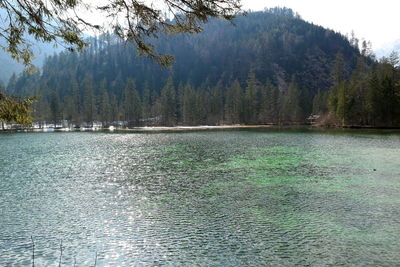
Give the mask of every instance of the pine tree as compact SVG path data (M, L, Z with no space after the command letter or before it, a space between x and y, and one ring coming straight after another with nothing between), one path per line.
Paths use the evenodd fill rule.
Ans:
M273 116L275 116L273 109L274 96L273 93L273 87L270 81L271 80L267 80L264 86L261 90L260 108L259 115L259 121L263 124L274 121L273 120Z
M303 116L304 116L300 101L300 93L298 85L295 77L292 77L292 81L286 94L284 98L283 109L283 114L282 114L284 121L289 122L293 122L297 123L303 121Z
M149 85L147 81L146 81L144 85L143 92L142 102L143 112L143 118L146 120L150 118L151 114L151 98Z
M78 82L75 77L73 77L71 83L71 94L72 100L71 98L73 110L71 113L72 120L76 121L80 121L81 119L82 106L81 103L81 96Z
M87 75L84 80L83 83L84 92L83 101L83 113L85 121L90 123L94 121L96 118L97 111L96 104L96 98L94 94L94 87L93 80L92 76Z
M175 88L174 88L172 76L171 75L168 79L166 84L162 90L161 95L161 104L162 124L166 126L174 126L176 123L176 99Z
M253 124L258 123L257 119L258 115L259 104L258 102L259 96L258 98L259 88L259 83L256 78L254 72L250 72L248 76L247 83L247 85L245 89L244 96L243 110L244 122L247 124Z
M99 117L100 119L103 123L103 125L107 125L111 120L111 109L110 100L107 88L106 87L106 83L105 79L103 79L100 84L100 89L99 87L100 92L99 111Z
M184 86L182 82L180 82L177 89L176 98L176 117L177 122L183 122L183 102Z
M122 116L120 104L119 106L117 98L115 95L116 94L111 93L110 98L111 116L111 121L113 122L122 120Z
M63 108L64 114L65 116L63 117L67 120L72 121L76 117L75 112L76 110L74 104L73 97L70 95L66 95L68 96L65 96L63 101L64 103Z
M225 113L225 119L227 123L236 124L237 124L241 122L242 104L242 89L239 82L236 80L227 88L226 92Z
M383 119L380 111L381 101L381 91L382 93L380 81L376 72L377 71L373 71L373 72L370 76L368 82L368 89L366 105L366 109L368 118L368 122L372 125L375 125Z
M312 113L316 115L322 115L326 113L327 111L326 102L326 98L327 94L326 93L322 93L319 89L317 93L314 97L313 102Z
M184 88L183 90L182 101L182 109L183 123L189 125L191 125L197 123L195 114L196 110L196 97L195 93L193 89L189 83L187 83Z
M348 87L345 98L346 98L346 114L344 114L344 118L350 123L360 125L367 124L368 122L367 100L368 90L368 78L370 75L370 69L366 61L366 57L360 56L358 59L356 68L354 69L350 79Z
M141 101L140 96L137 90L135 89L132 94L133 108L133 121L135 126L136 126L140 125L140 121L142 118L142 105Z
M335 113L338 118L341 119L342 123L342 126L344 126L346 121L346 117L348 108L347 99L347 91L346 84L343 82L342 82L338 85L337 90L337 95L336 99L337 99L336 111Z
M280 124L280 120L281 114L280 116L281 111L280 104L281 94L279 90L276 86L272 86L271 90L271 94L269 100L269 120L276 124Z
M342 87L344 93L344 82L345 78L344 65L344 61L343 54L337 52L332 71L332 80L333 84L331 88L329 90L327 102L328 109L331 114L336 114L338 109L338 100L339 88Z
M50 108L52 116L52 120L54 124L55 128L56 127L58 120L59 122L62 118L62 109L59 96L57 92L53 92L51 95L50 106Z
M124 90L124 102L123 107L125 116L125 120L127 121L129 126L136 126L140 123L139 122L142 117L142 110L141 101L137 90L136 89L136 84L134 80L132 79L128 79L127 83Z
M210 108L208 114L208 123L213 124L211 125L216 125L220 124L223 120L224 116L224 101L222 87L222 81L220 80L212 89L211 91L209 104Z

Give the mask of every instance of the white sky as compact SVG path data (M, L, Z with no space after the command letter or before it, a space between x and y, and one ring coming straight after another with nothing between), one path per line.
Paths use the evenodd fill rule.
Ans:
M379 49L400 39L400 0L305 0L242 0L244 10L262 10L267 7L283 6L291 8L307 21L341 32L343 34L350 33L354 30L356 37L360 39L364 38L368 41L371 41L374 50Z

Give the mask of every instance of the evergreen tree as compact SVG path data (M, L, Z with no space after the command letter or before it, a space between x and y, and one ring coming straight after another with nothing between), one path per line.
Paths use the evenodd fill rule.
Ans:
M328 109L331 114L335 114L336 115L338 111L338 97L340 88L342 88L341 92L342 100L341 100L343 104L341 108L339 108L339 114L342 109L344 115L344 109L342 108L344 104L344 99L345 91L344 84L343 84L345 79L344 62L343 54L342 53L338 53L337 52L332 71L332 80L333 84L329 91L327 103Z
M82 108L81 103L81 96L78 82L75 77L73 77L71 83L71 108L74 110L71 110L71 119L75 121L80 121L81 119Z
M118 103L117 98L115 95L116 94L111 93L110 98L111 116L111 121L113 122L122 120L122 114L120 106Z
M281 111L280 104L281 95L279 90L276 86L272 86L271 89L271 94L269 100L269 120L276 124L277 123L281 124L280 123L280 119L281 115L280 116Z
M181 123L182 121L183 123L183 102L184 86L182 82L180 82L177 89L176 96L176 114L177 122Z
M298 85L295 77L292 77L292 81L290 85L288 90L284 96L283 101L282 113L282 117L284 121L299 123L299 122L303 121L304 117L303 111L301 107L300 98L300 93Z
M371 124L372 125L376 125L383 121L384 117L383 118L383 113L381 112L381 108L384 104L383 97L380 80L376 71L373 71L373 72L369 78L368 92L367 99L367 104L366 108L368 115L369 120L368 120Z
M187 83L184 88L182 98L182 109L183 123L188 125L192 125L197 123L195 112L196 112L196 95L193 89L189 83Z
M318 115L322 115L326 113L327 113L326 100L327 95L326 93L322 93L319 89L318 92L315 96L313 100L313 102L312 113Z
M94 94L94 87L93 80L92 76L87 75L84 79L83 84L84 94L83 98L83 102L84 120L89 123L93 122L96 118L97 111L96 102L96 98Z
M345 124L346 115L348 114L348 108L347 91L346 84L343 82L342 82L336 87L337 89L337 94L336 98L337 100L336 111L335 113L338 118L341 119L343 127Z
M254 72L250 72L248 76L247 83L244 94L243 109L243 119L246 124L254 124L258 123L257 118L259 106L258 99L259 101L259 83L255 76Z
M152 106L151 99L150 90L148 82L146 81L144 85L143 92L142 102L143 108L143 118L145 119L149 119L151 116L151 104Z
M242 102L242 89L238 80L235 80L227 89L226 93L225 112L225 119L227 123L236 124L240 123L241 121L242 107L243 107Z
M62 118L62 109L60 101L60 99L57 92L53 92L51 96L50 106L50 110L52 115L52 118L51 118L55 127L56 127L58 120L59 122Z
M100 91L99 110L99 117L100 119L103 123L103 125L107 125L111 120L112 114L111 116L112 109L110 103L110 99L107 88L106 87L106 83L105 79L103 79L100 84Z
M129 126L134 126L138 125L140 120L142 116L142 110L140 97L138 92L136 89L136 84L134 80L132 79L128 79L124 92L124 103L123 107L125 116L125 120L127 121Z
M174 126L176 123L176 99L175 88L174 88L172 76L171 75L168 79L166 84L162 90L161 95L161 106L162 124L166 126Z
M212 88L209 101L210 109L208 113L208 123L215 125L222 123L224 116L224 100L222 88L222 82L221 80Z
M369 70L366 60L365 56L359 56L357 66L353 71L350 80L342 85L343 89L339 91L340 96L340 100L343 99L339 104L338 109L341 108L340 115L338 112L338 117L342 119L342 123L343 125L347 123L349 124L362 125L368 123L367 113L368 114L366 107L367 107L368 82ZM365 50L364 53L368 53ZM365 46L363 49L366 50Z
M259 114L259 120L262 124L269 123L273 122L277 115L278 98L279 92L275 92L275 88L274 87L268 79L261 91L260 109Z

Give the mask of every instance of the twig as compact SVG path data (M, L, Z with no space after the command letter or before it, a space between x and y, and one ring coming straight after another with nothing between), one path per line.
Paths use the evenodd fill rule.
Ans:
M63 252L62 245L62 239L60 242L60 256L59 263L59 267L61 267L62 253Z
M97 252L96 250L95 258L95 262L94 267L96 267L97 261Z
M35 246L34 241L32 236L31 235L32 247L32 267L34 267L35 252Z
M76 256L74 256L74 267L76 267Z

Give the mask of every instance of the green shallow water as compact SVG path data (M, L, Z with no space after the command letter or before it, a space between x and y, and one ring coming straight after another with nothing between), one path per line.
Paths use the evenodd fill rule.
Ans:
M232 266L323 265L396 266L400 261L400 133L372 131L304 131L242 130L238 131L211 131L171 133L58 133L0 134L0 266L28 266L32 264L32 252L31 235L35 241L35 267L59 264L61 239L63 244L62 265L93 266L97 252L97 266Z

